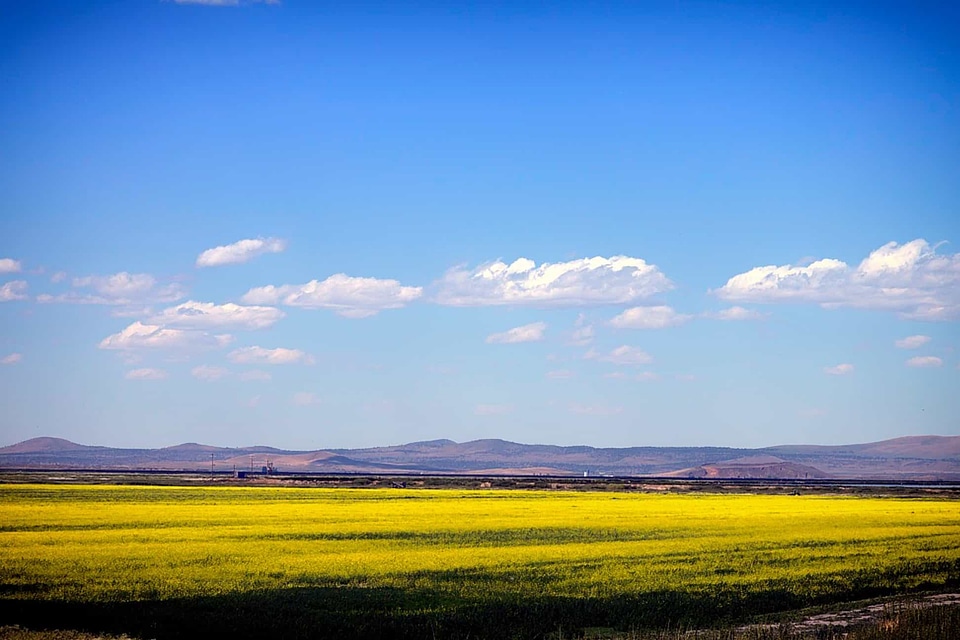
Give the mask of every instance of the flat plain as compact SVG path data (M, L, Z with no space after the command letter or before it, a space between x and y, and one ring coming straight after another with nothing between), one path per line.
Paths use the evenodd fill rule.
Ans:
M960 582L960 502L952 499L818 495L691 494L569 491L293 488L289 487L52 485L0 484L0 623L154 637L412 637L530 638L600 627L624 631L729 625L807 607L880 596L955 588Z

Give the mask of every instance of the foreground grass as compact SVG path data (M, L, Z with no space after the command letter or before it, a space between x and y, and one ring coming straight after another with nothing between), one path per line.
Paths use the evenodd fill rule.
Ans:
M954 501L745 495L706 496L544 492L348 490L227 487L169 487L0 485L0 623L53 626L158 637L281 635L285 637L540 637L555 630L605 626L618 629L716 625L810 605L956 585L960 574L960 505Z

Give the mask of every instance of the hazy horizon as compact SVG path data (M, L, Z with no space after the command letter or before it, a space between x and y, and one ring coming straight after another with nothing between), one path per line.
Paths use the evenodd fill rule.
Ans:
M385 2L346 7L316 3L135 0L118 4L22 3L0 8L0 149L0 440L7 445L42 435L116 447L164 447L186 442L305 450L383 446L442 438L462 442L488 438L552 445L765 447L786 444L853 444L911 435L960 435L960 7L903 3L716 5L673 1L596 7L524 3L399 7Z

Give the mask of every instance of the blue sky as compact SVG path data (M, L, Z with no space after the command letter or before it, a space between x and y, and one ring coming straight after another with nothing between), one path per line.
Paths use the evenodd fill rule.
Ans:
M138 1L4 4L0 9L0 440L5 444L44 434L116 446L164 446L186 441L235 446L260 443L292 448L372 446L436 438L497 438L554 444L760 446L787 443L845 443L960 430L960 14L952 3L619 3L357 4L300 2L215 4Z

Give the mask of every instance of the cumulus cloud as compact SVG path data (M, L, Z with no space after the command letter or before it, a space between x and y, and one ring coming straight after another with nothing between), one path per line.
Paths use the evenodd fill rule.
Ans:
M300 350L283 348L270 349L256 346L238 348L227 355L228 359L232 362L239 364L268 364L272 365L293 364L313 364L314 360L312 356Z
M131 324L121 331L104 338L99 344L99 348L110 350L157 349L179 349L212 348L222 347L232 342L232 336L226 334L214 335L203 332L167 328L157 325L143 323L138 321Z
M2 258L0 261L0 274L17 273L23 269L20 261L9 258Z
M844 363L833 366L824 367L824 372L829 375L847 375L852 373L855 369L854 365L847 363Z
M621 380L635 380L644 382L660 380L660 375L654 372L647 371L645 372L641 372L635 375L631 375L621 371L605 373L603 378Z
M239 378L243 381L268 381L272 379L271 373L260 370L249 370L239 374Z
M140 368L127 371L124 377L131 380L158 380L166 378L167 376L166 372L162 370L153 368Z
M646 329L659 329L681 325L690 320L693 316L685 314L680 314L670 307L661 305L649 307L634 307L626 310L612 319L610 325L617 328Z
M168 303L181 299L184 295L182 287L176 283L159 285L153 276L145 273L133 274L126 272L121 272L104 276L87 276L73 279L72 286L77 289L83 289L87 291L72 291L58 295L43 294L37 297L37 301L43 303L63 303L113 305L142 305L152 303Z
M277 308L265 306L245 306L229 303L219 305L211 303L188 301L174 307L168 308L148 320L151 324L169 325L200 329L211 328L262 329L271 326L284 317L284 313Z
M735 306L715 312L703 314L707 317L723 321L736 321L761 320L767 317L767 314L739 306Z
M22 354L18 353L12 353L0 359L0 364L9 365L19 363L22 359Z
M549 371L545 374L548 379L557 380L562 380L571 378L574 376L574 372L564 369L559 370L553 370Z
M759 303L796 302L818 303L825 308L847 307L862 309L896 311L902 318L921 320L950 320L960 317L960 254L941 255L922 238L901 245L891 242L874 251L855 268L837 259L821 259L804 266L796 265L758 267L730 278L724 286L713 292L724 300Z
M550 306L580 306L629 303L673 288L672 282L656 267L638 258L615 256L610 258L599 257L579 259L560 263L544 263L539 266L530 259L520 258L509 264L499 261L483 264L473 269L458 267L450 269L435 285L436 290L435 301L440 304L455 306L525 305Z
M930 342L931 338L930 336L922 335L913 335L895 341L895 347L903 349L914 349L925 345Z
M59 271L52 274L50 278L50 283L59 283L65 281L69 275L64 271Z
M191 375L198 379L208 381L215 381L223 378L229 375L230 372L226 368L214 366L200 365L191 369Z
M604 355L593 350L588 351L584 356L585 359L593 359L618 365L634 366L653 362L652 356L641 349L623 344Z
M333 275L322 281L313 280L303 285L264 286L249 290L241 299L244 303L258 305L284 304L288 306L315 309L329 309L345 317L358 318L372 316L383 310L401 308L422 296L422 288L406 286L395 280L348 276L342 273Z
M943 362L941 358L934 356L917 356L911 358L906 361L906 366L914 368L930 368L942 366Z
M474 409L474 414L480 416L501 415L509 413L513 411L514 407L512 404L477 404Z
M3 302L28 299L26 293L28 288L27 281L17 280L8 282L0 286L0 302Z
M196 267L201 268L244 263L258 256L268 253L278 253L285 250L286 244L283 240L275 238L258 238L254 239L244 239L229 245L219 246L203 251L196 260Z
M489 335L486 339L486 343L491 344L510 344L539 341L543 339L543 335L547 325L543 322L537 322L513 328L501 333L496 333Z

